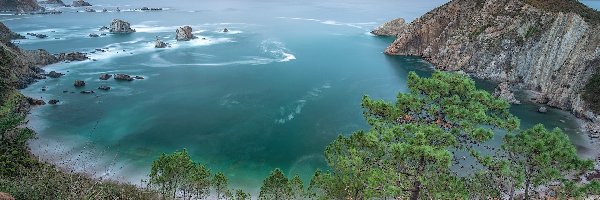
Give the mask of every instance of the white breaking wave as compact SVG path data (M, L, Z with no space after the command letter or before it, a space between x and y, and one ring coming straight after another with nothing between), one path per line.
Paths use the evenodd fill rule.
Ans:
M372 26L378 24L375 22L367 22L351 23L341 22L333 20L324 20L309 18L288 17L287 17L278 17L276 18L283 19L295 20L312 21L317 22L322 24L340 26L346 26L360 29L367 30L371 28L366 28L363 26L367 25Z
M277 62L287 62L296 59L295 55L293 55L290 51L290 50L285 47L284 43L277 41L270 40L266 40L262 42L261 43L260 48L262 49L263 53L267 54L267 56L272 57L272 58L277 60Z
M331 88L331 83L327 82L321 86L310 90L300 99L288 105L280 107L280 117L273 121L278 124L283 124L294 119L297 115L301 114L303 109L310 100L313 100L320 96L323 92L323 90Z

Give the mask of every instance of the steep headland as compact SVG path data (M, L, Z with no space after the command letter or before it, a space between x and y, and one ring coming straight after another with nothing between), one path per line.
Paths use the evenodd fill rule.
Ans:
M536 102L570 111L577 115L597 122L598 118L591 110L599 114L600 110L593 110L598 102L585 97L586 87L593 76L598 76L600 61L600 13L574 0L454 0L429 12L405 26L398 32L397 39L385 50L385 54L421 56L436 66L437 69L452 71L463 71L477 78L487 79L499 82L508 82L513 89L531 90L538 95L533 98Z
M42 9L42 7L38 5L37 1L35 0L0 0L0 12L27 12L38 11Z

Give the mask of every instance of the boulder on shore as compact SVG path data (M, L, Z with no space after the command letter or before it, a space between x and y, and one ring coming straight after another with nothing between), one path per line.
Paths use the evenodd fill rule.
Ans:
M115 80L128 81L132 81L135 79L129 75L125 74L116 74L114 77Z
M59 78L64 75L66 74L55 72L57 71L52 71L49 73L45 75L52 78Z
M85 86L85 82L82 80L77 80L74 82L74 86L77 87L81 87Z
M195 38L192 32L192 28L189 26L183 26L185 27L181 27L176 30L176 40L181 41L188 41Z
M74 2L73 0L72 7L77 7L92 6L91 4L83 0L75 0Z
M503 82L498 85L493 94L493 96L503 99L512 104L521 104L521 102L515 98L514 94L510 89L509 83L507 82Z
M104 74L100 75L99 79L103 80L107 80L111 78L113 76L109 74L104 73L106 74Z
M136 32L134 28L133 30L130 26L130 23L119 19L114 19L111 24L110 29L109 28L110 33L114 33L123 34Z

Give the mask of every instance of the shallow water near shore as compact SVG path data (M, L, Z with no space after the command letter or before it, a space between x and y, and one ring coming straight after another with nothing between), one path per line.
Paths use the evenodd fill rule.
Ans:
M91 52L89 56L97 61L61 63L45 67L46 72L54 70L67 74L60 78L42 80L21 91L26 95L46 100L59 99L59 105L47 105L34 109L28 117L30 127L36 130L39 138L30 143L33 152L41 158L76 171L89 173L95 176L139 183L149 171L151 162L161 154L187 148L195 161L205 163L214 171L222 171L230 178L232 185L256 193L264 177L274 168L280 168L290 175L299 174L307 181L316 168L326 168L322 150L338 135L369 128L361 115L360 101L363 95L393 101L398 92L406 92L407 72L415 70L426 77L431 71L431 65L416 57L386 56L381 52L394 39L372 36L368 32L379 24L397 17L412 20L444 2L382 1L375 4L370 1L310 1L299 3L284 1L223 1L215 2L177 1L90 1L96 10L109 9L107 13L74 12L79 8L65 8L61 15L0 16L0 20L16 32L23 34L29 32L46 34L49 38L20 40L15 42L24 49L44 48L53 53L76 51ZM565 130L583 156L592 157L596 154L586 135L580 134L576 123L570 114L552 109L546 114L536 113L538 105L526 104L512 107L512 112L522 119L523 129L539 123ZM137 32L129 35L111 35L89 38L90 33L101 33L98 28L109 25L114 18L129 21ZM102 73L139 75L146 79L129 82L103 81L97 78ZM187 42L175 42L175 28L190 24L198 39ZM172 46L164 49L154 49L154 40L158 37ZM132 10L143 6L167 8L163 11L141 12ZM73 88L74 80L86 80L86 87L79 89ZM484 81L478 81L480 88L491 89L493 85ZM80 90L96 90L94 95L79 94ZM101 85L112 86L110 91L97 90ZM112 12L118 6L123 12ZM227 27L231 32L220 32Z

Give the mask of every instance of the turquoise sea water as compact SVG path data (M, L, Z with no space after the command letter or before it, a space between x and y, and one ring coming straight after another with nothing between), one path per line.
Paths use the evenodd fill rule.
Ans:
M162 153L187 148L195 160L206 164L215 171L222 171L231 179L232 185L255 192L271 169L278 167L290 175L299 174L307 181L315 169L327 167L322 152L327 144L338 135L368 128L362 117L360 102L362 95L393 101L398 92L406 92L406 74L413 70L424 76L430 75L431 65L416 57L385 56L381 51L394 39L371 36L368 32L379 24L397 17L403 17L410 21L446 1L408 1L386 0L375 3L371 1L238 1L232 0L212 2L196 1L140 1L92 0L96 10L106 8L112 12L97 13L76 12L78 8L62 8L63 15L0 16L0 20L13 30L24 35L28 32L48 34L49 38L17 40L18 45L25 49L44 48L53 53L74 51L91 52L99 48L108 48L107 52L90 53L90 57L98 61L63 63L47 66L46 71L54 70L67 74L61 78L43 80L22 91L26 95L46 100L59 99L61 104L55 106L47 105L34 109L29 117L31 127L38 131L39 139L30 143L32 151L42 158L80 172L137 183L148 173L152 161ZM539 123L567 130L582 155L592 155L592 145L579 132L570 114L551 109L547 114L536 113L537 105L525 104L513 107L513 113L522 118L524 128ZM109 25L114 18L129 21L138 32L127 35L108 35L97 38L87 37L91 33L101 33L98 28ZM102 73L140 75L146 79L130 82L102 81L97 78ZM190 24L199 39L186 42L175 42L175 28ZM169 49L153 49L156 36L172 45ZM167 8L163 11L151 12L131 11L142 6ZM85 80L88 84L82 89L73 88L73 80ZM477 81L482 88L491 89L493 85L484 81ZM80 90L97 90L93 95L78 94ZM101 85L112 86L107 92L95 89ZM113 12L118 6L123 12ZM229 33L219 32L228 27Z

